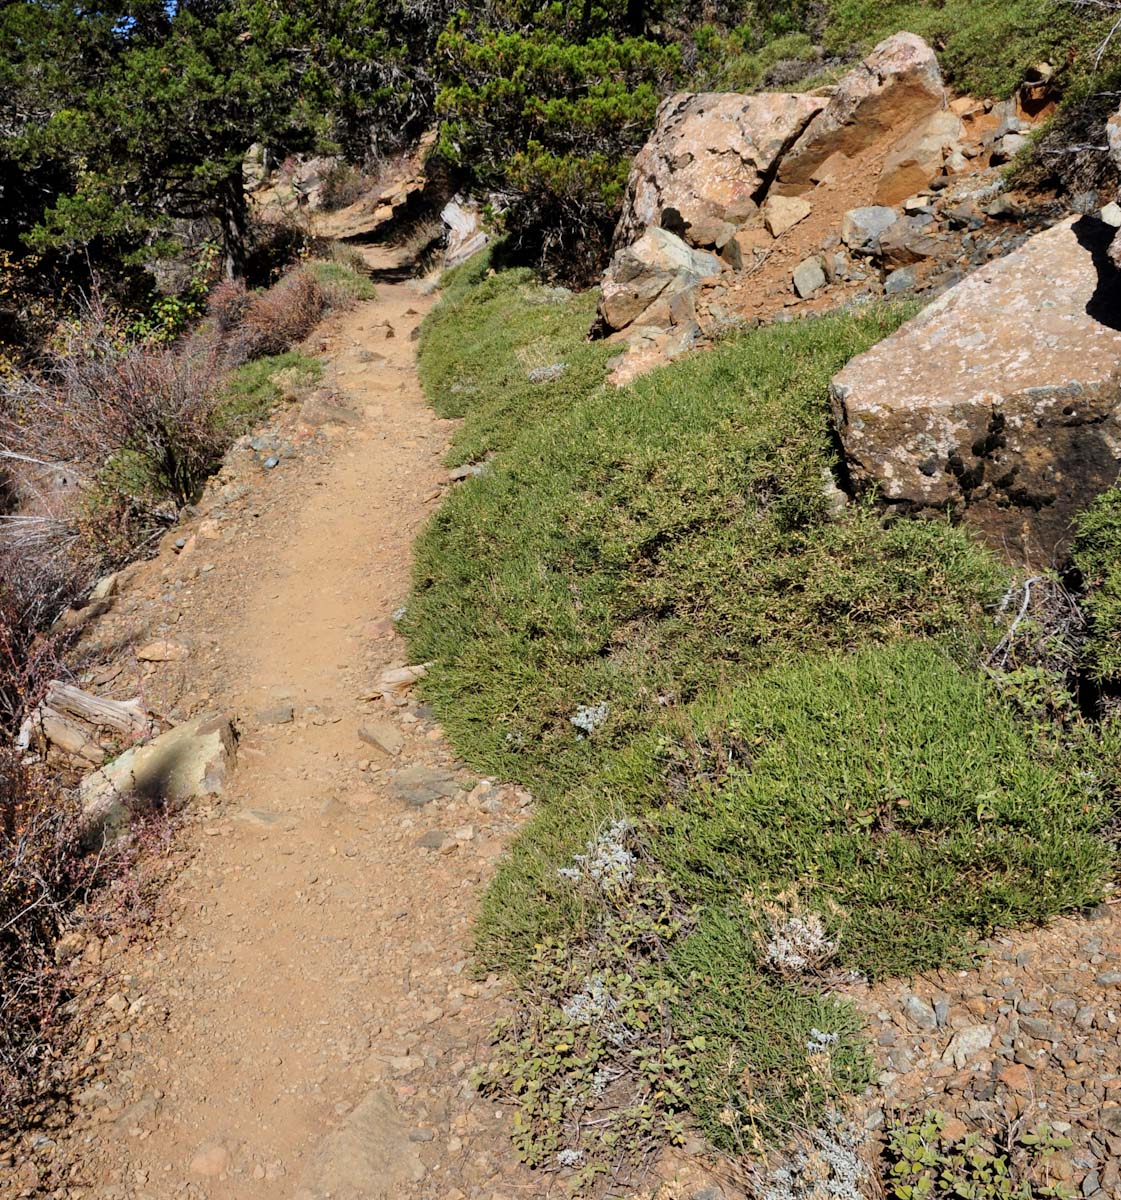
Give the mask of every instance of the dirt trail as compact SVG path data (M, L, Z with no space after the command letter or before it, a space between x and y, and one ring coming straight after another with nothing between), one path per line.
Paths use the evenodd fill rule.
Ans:
M101 1079L81 1096L79 1179L98 1197L380 1198L533 1195L539 1187L516 1170L493 1108L478 1100L467 1082L492 1021L498 984L472 982L468 968L471 922L484 880L526 806L526 796L465 777L422 707L363 702L381 670L406 660L389 618L407 595L411 543L448 479L440 461L450 426L428 410L416 380L412 334L430 303L385 251L367 250L380 295L326 327L319 339L332 390L361 417L358 425L321 431L315 443L329 452L296 454L259 480L189 577L189 599L172 621L176 636L197 648L180 682L186 708L228 708L243 728L239 767L229 795L191 821L182 835L196 853L168 896L169 919L145 948L124 948L108 961ZM359 728L373 721L391 722L405 739L396 760L359 740ZM448 795L416 807L416 767ZM150 620L168 620L168 594L146 606ZM180 569L176 561L162 572L161 587Z

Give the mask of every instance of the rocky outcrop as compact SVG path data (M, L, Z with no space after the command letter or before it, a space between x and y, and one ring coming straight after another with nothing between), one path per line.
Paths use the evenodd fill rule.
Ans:
M127 827L134 814L164 806L176 811L198 797L219 794L236 761L236 740L230 720L224 717L200 717L168 731L142 746L133 747L83 780L80 787L82 836L86 844L95 846L119 836Z
M930 181L941 173L948 156L961 144L965 133L962 119L949 110L935 111L898 141L886 157L876 186L875 199L877 204L897 205L927 186Z
M654 133L634 161L615 244L628 245L654 226L668 229L698 247L722 246L734 231L756 213L774 165L826 102L820 97L783 93L747 95L732 93L681 93L670 97L659 106Z
M634 244L626 247L615 255L602 282L599 312L602 323L609 330L620 330L633 324L668 325L682 323L673 309L701 279L717 275L721 269L720 260L713 254L692 248L678 237L662 228L651 228Z
M1108 120L1106 124L1106 132L1109 155L1115 167L1121 170L1121 107ZM1121 268L1121 229L1115 235L1109 250L1110 257L1114 264Z
M1106 256L1112 230L1094 217L1073 218L1031 239L1017 251L976 271L886 340L851 361L831 383L832 406L852 478L860 488L875 488L888 502L955 511L977 526L994 547L1019 547L1032 561L1047 562L1068 540L1071 517L1097 493L1115 483L1121 466L1121 277Z
M901 130L909 136L914 126L945 106L946 94L935 52L924 40L910 33L899 33L881 42L863 62L841 80L826 107L816 115L781 162L777 179L782 190L809 188L818 169L836 154L851 158L873 144Z

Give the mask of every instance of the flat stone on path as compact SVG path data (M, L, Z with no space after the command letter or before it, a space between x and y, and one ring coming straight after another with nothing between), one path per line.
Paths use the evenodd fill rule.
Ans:
M231 1163L231 1157L226 1147L220 1144L209 1144L200 1148L190 1161L189 1170L191 1174L209 1178L216 1178L228 1170Z
M385 1092L378 1090L369 1093L339 1126L320 1143L301 1179L295 1200L398 1200L410 1183L417 1183L423 1178L424 1170L417 1148L410 1137L410 1128L402 1120L391 1097Z
M405 737L397 727L388 721L380 720L374 720L365 722L358 730L358 736L361 741L393 757L399 755L405 744Z
M422 807L440 798L451 798L460 788L460 784L455 775L450 772L418 764L404 769L394 779L392 783L393 792L407 804L417 807Z
M825 285L827 281L820 259L816 257L803 261L795 270L793 276L793 284L797 295L801 298L809 298Z
M992 1026L978 1024L965 1027L954 1035L942 1057L943 1063L954 1066L959 1070L974 1063L990 1046L993 1036Z
M160 640L149 643L136 651L137 660L144 662L177 662L186 660L191 655L188 646L165 640Z
M294 718L294 709L293 705L280 704L261 710L257 715L257 723L263 726L271 726L291 723Z

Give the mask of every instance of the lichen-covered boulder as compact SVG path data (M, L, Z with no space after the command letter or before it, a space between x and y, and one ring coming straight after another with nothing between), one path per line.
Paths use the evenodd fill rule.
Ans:
M1121 469L1121 276L1106 254L1113 230L1093 217L1072 218L1030 239L1018 251L980 268L888 338L849 363L831 382L831 402L851 476L857 486L876 489L887 502L956 512L977 526L993 547L1045 564L1068 543L1071 518L1099 492L1114 484Z
M1117 168L1121 170L1121 106L1118 111L1111 115L1106 124L1106 133L1110 159ZM1110 257L1116 266L1121 267L1121 229L1115 235L1109 250Z
M809 187L818 168L837 153L850 158L897 132L909 134L915 125L945 106L946 92L934 50L924 40L910 33L899 33L881 42L863 62L842 78L829 102L810 122L779 165L778 183L784 190Z
M755 215L772 167L827 101L819 97L788 93L680 93L667 98L659 108L654 133L635 159L615 240L617 246L628 245L652 227L665 227L696 247L722 246L737 228Z

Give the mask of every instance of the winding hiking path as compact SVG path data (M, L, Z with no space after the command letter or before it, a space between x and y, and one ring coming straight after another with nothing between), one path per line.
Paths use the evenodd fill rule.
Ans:
M325 383L357 419L334 421L267 473L254 461L249 489L217 480L204 513L220 535L192 550L193 568L172 557L154 586L171 590L131 609L194 648L180 679L183 707L228 709L244 731L235 781L222 801L195 814L181 834L194 854L167 898L166 926L140 947L124 947L107 963L99 1080L83 1094L76 1138L83 1144L73 1176L99 1197L331 1198L511 1197L538 1194L542 1184L519 1171L492 1105L475 1098L468 1076L485 1051L499 984L472 982L468 963L472 918L486 876L528 803L527 796L464 776L423 707L367 700L382 669L407 661L390 617L407 596L411 544L448 481L441 460L450 427L427 408L416 378L412 334L431 303L386 250L366 250L380 294L320 330L315 348L329 366ZM358 730L375 724L401 735L397 758L361 741ZM418 807L425 786L448 793ZM168 596L183 604L169 627Z

